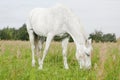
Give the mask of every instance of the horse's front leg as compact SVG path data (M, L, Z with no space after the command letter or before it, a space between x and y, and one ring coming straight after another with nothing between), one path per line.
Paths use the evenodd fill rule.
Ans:
M47 38L44 51L43 50L43 55L42 59L39 63L39 69L42 69L43 67L43 63L46 56L47 55L50 44L54 36L52 33L49 33L47 36Z
M65 69L69 69L67 61L67 47L69 39L70 38L66 38L62 40L62 46L63 52L62 50L64 64Z

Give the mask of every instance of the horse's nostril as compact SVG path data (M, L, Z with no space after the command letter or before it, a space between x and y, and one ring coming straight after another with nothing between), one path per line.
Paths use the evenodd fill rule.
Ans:
M89 58L90 54L86 53L85 53Z

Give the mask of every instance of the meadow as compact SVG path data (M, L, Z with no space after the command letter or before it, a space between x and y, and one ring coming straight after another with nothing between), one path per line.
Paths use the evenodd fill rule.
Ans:
M65 70L63 65L63 61L61 43L59 42L52 42L47 56L46 56L43 68L43 70L38 70L38 63L36 62L36 66L34 67L31 66L31 52L30 43L27 41L0 41L0 80L120 80L120 41L119 41L115 43L93 43L92 62L92 68L89 70L79 69L79 66L75 57L75 47L74 43L69 43L68 48L68 63L70 68L69 70ZM36 57L36 61L37 61L37 55Z

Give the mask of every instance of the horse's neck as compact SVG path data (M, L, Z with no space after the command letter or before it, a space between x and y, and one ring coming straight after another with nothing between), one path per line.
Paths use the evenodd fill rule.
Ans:
M70 34L74 41L76 45L85 45L86 37L86 35L82 32L85 32L79 29L76 28L78 27L72 27L70 31Z
M68 22L67 26L69 26L69 30L70 34L71 35L73 39L76 44L84 45L85 43L85 39L86 41L87 37L83 28L83 26L82 26L80 21L77 16L71 13L70 12L71 17L70 15L71 18L69 19L68 17L68 21L67 24Z

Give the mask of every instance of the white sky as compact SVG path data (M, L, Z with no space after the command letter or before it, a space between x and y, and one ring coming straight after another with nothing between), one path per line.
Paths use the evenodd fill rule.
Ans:
M21 27L23 23L25 23L27 15L28 15L31 9L38 7L48 7L53 6L59 3L66 5L72 9L77 16L78 14L78 16L85 27L85 30L89 33L95 32L93 31L96 30L100 30L105 33L114 33L118 36L116 37L120 37L120 0L0 0L0 29L8 26L17 28Z

